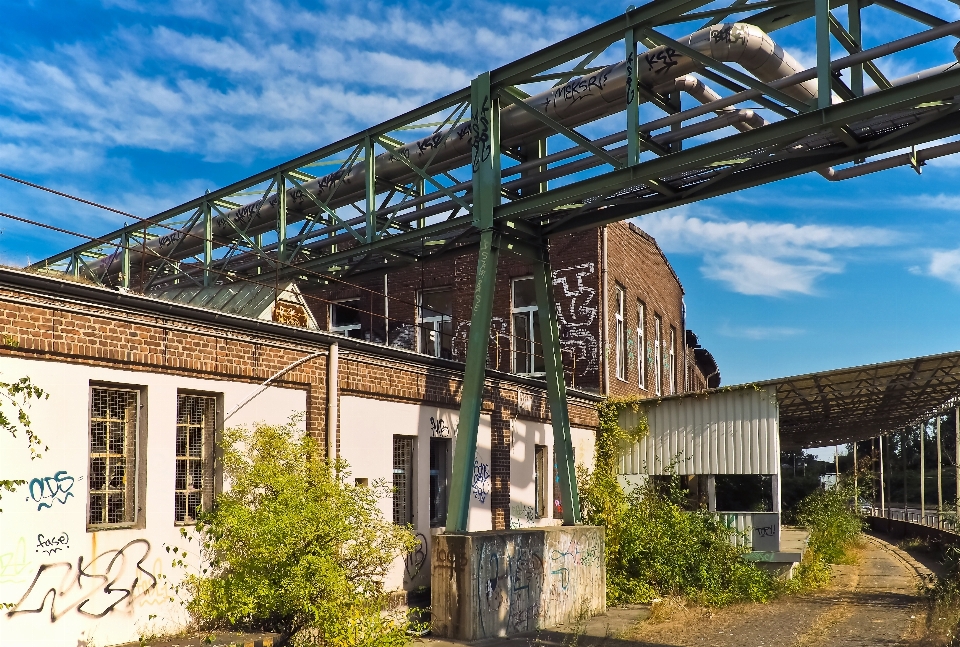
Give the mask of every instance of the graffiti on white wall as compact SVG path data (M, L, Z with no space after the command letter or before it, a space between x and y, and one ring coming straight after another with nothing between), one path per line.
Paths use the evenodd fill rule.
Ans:
M481 503L485 503L491 488L491 478L488 464L475 460L474 467L474 473L472 491L473 497Z
M72 491L76 480L83 480L83 476L75 478L69 475L66 470L59 470L52 476L39 477L31 479L28 489L29 495L26 500L37 504L37 510L52 508L55 503L66 504L67 500L75 496Z
M94 618L102 618L119 607L127 608L156 587L158 578L142 566L151 551L150 542L145 539L134 539L119 549L108 550L92 557L89 561L80 556L75 563L67 561L44 563L37 569L30 584L20 598L7 613L7 617L48 612L51 622L56 622L66 614L72 611Z
M0 584L17 583L25 581L27 577L25 573L31 564L27 557L26 538L20 537L17 541L16 548L12 551L4 553L0 553Z

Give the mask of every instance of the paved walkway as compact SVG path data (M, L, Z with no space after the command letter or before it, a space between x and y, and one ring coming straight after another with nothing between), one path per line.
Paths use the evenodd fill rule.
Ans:
M517 647L538 645L592 647L752 647L825 645L851 647L907 645L922 614L916 586L918 574L929 571L910 556L879 538L867 536L858 564L834 567L834 578L829 588L806 595L787 598L768 604L737 605L719 610L677 608L664 612L658 609L655 620L648 620L649 608L611 609L607 615L590 619L584 626L471 643L478 647ZM463 643L425 638L422 647L452 647Z

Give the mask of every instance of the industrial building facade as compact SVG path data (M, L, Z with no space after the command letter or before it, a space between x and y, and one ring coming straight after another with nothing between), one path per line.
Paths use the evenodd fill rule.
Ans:
M237 286L182 287L152 298L14 270L0 270L0 378L7 382L27 375L51 396L31 409L34 428L51 449L32 463L20 438L0 437L5 477L23 479L28 485L3 501L4 524L0 530L0 596L13 604L0 618L5 645L108 644L178 627L185 620L181 606L169 600L174 579L164 547L181 544L180 530L225 487L217 462L217 442L223 426L294 423L347 463L356 484L387 481L394 493L380 504L386 518L411 526L421 540L418 550L397 560L386 582L391 591L429 586L432 537L443 530L458 421L473 261L468 257L375 279L381 299L369 299L364 313L355 301L364 294L359 276L355 287L278 286L273 295ZM717 377L703 372L686 340L681 284L651 237L628 225L611 225L604 231L562 238L553 245L555 290L568 362L568 404L576 465L592 469L598 402L604 394L666 395ZM524 296L530 270L504 253L498 290L467 529L487 530L561 524L562 512L555 486L553 437L545 385L539 377L535 307Z

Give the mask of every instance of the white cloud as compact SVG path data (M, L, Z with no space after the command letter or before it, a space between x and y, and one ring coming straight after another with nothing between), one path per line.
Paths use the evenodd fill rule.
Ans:
M704 259L701 269L705 277L725 283L732 291L750 295L781 296L792 293L815 294L817 281L825 275L843 272L845 262L837 257L840 252L854 248L887 245L895 241L895 232L875 227L826 226L730 219L716 216L698 206L699 216L689 216L690 207L644 216L635 222L654 237L666 252L700 255Z
M912 268L914 272L928 275L948 282L960 287L960 249L952 250L937 250L930 252L929 262L926 268Z

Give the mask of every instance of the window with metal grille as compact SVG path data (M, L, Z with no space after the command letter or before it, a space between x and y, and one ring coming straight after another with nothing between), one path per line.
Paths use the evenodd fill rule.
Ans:
M445 525L447 512L450 460L450 451L451 443L450 439L440 438L430 438L430 480L429 484L430 490L430 521L431 527L439 527Z
M90 428L89 447L88 526L103 527L132 524L137 521L137 469L140 399L140 391L128 389L93 387L91 393Z
M211 509L213 503L214 489L214 454L217 417L217 396L178 393L177 401L176 455L174 505L176 523L188 524L195 522L198 512Z
M413 523L412 495L413 475L413 436L393 436L393 519L395 524L404 525Z

